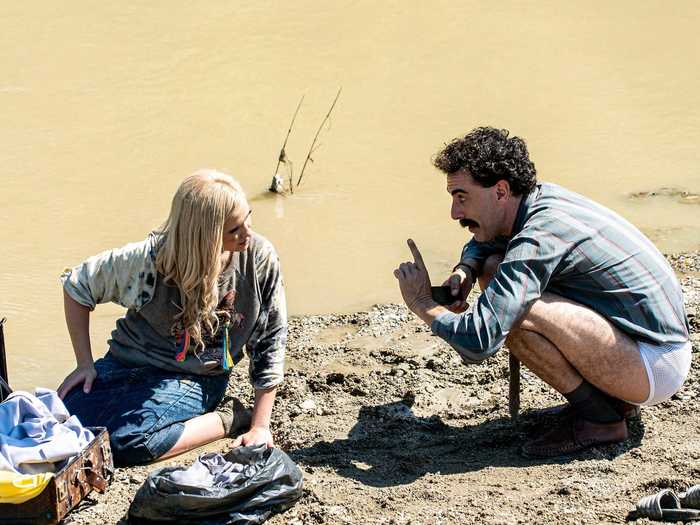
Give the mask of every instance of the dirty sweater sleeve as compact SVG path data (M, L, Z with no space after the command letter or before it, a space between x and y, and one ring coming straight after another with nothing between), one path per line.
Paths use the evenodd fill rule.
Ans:
M261 295L261 304L260 313L252 333L246 345L250 360L250 381L255 389L266 389L276 386L282 382L287 334L287 318L286 301L282 276L278 255L270 243L266 243L264 249L258 254L255 264Z
M152 272L148 271L151 255L151 245L148 240L129 244L120 248L105 251L89 258L74 268L66 270L60 277L64 290L77 302L93 310L98 303L114 302L128 308L139 305L143 294L153 287L155 277Z
M459 314L448 312L441 313L431 324L432 331L452 346L460 355L465 363L478 363L493 355L501 346L513 327L534 301L540 298L555 270L569 251L571 245L545 232L530 228L522 231L512 239L504 258L488 287L480 296L470 311Z

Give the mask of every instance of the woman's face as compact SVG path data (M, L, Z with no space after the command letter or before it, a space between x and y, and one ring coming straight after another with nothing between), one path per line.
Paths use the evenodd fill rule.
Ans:
M252 234L252 212L247 201L244 200L231 216L224 222L223 239L223 251L237 252L244 251L248 248Z

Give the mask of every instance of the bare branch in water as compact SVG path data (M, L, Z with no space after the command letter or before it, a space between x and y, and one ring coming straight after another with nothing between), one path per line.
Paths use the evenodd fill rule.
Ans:
M312 153L318 148L315 148L319 135L324 126L329 119L332 111L336 104L342 90L342 86L338 91L336 96L329 110L318 129L310 147L300 173L299 178L297 181L296 186L297 188L299 186L302 180L304 172L308 162L313 160L311 157Z
M280 164L283 163L287 164L291 162L286 155L286 146L299 110L304 99L304 95L303 94L292 117L289 128L280 151L277 164L274 172L269 191L279 193L283 190L284 183L282 177L278 175ZM291 179L290 180L290 189L293 194L293 189Z
M293 163L291 160L287 160L286 165L288 167L289 175L289 185L290 191L293 195L294 192L293 179L294 172L293 171Z

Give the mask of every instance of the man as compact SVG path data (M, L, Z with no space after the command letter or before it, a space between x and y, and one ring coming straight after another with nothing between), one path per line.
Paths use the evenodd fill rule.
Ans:
M478 363L493 355L504 342L513 355L569 401L571 417L562 417L558 426L524 445L523 452L527 456L550 457L569 454L597 444L620 442L628 438L624 410L632 405L651 405L664 401L680 389L690 367L691 347L680 285L666 260L645 236L619 215L584 197L553 184L537 184L534 164L530 161L525 142L504 130L478 128L447 145L434 159L434 165L447 175L447 190L452 198L451 217L474 234L448 281L456 300L448 309L432 301L428 274L417 246L408 240L415 261L403 263L395 271L405 304L458 352L465 363ZM465 300L477 278L483 292L468 313Z

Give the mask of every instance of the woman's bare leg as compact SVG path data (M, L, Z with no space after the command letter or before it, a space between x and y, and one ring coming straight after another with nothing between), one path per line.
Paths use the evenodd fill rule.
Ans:
M187 452L196 448L223 438L225 435L223 424L221 419L217 413L211 412L196 417L185 422L185 427L183 432L173 447L158 459L166 459Z

